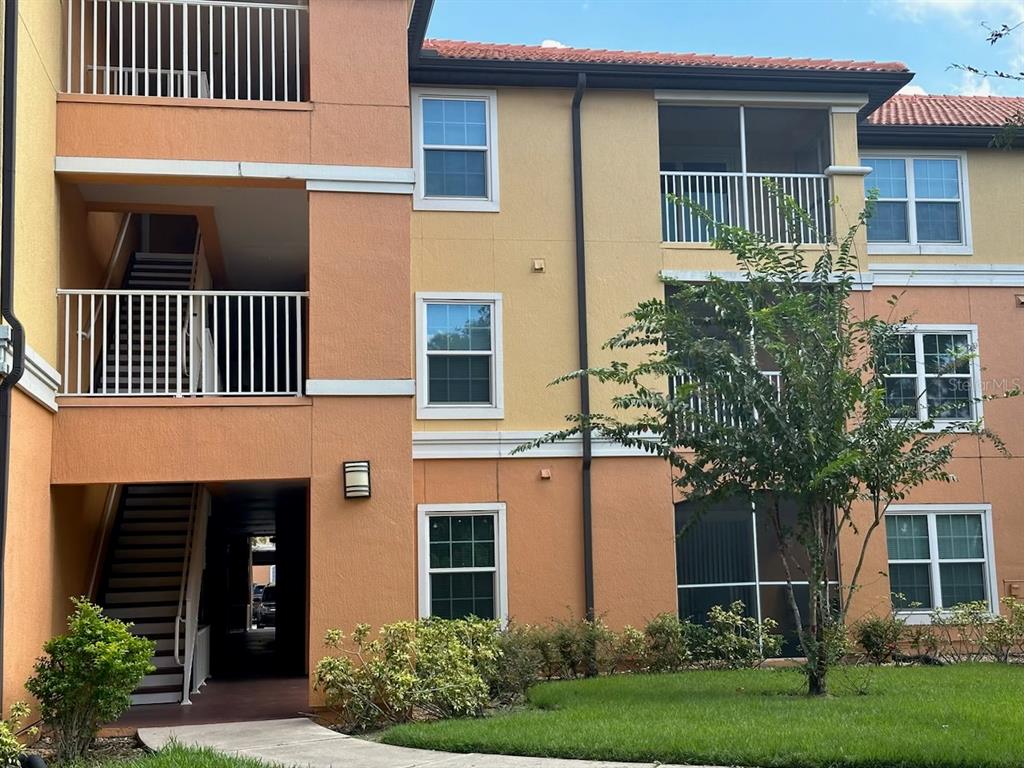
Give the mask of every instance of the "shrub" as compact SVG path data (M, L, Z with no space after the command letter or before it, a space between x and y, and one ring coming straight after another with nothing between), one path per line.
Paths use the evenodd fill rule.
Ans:
M691 661L691 651L690 647L693 633L688 622L681 622L675 614L664 613L657 616L648 623L644 631L647 643L646 654L646 668L652 672L669 672L684 668Z
M1013 657L1024 654L1024 601L1008 595L1000 600L1006 611L1004 615L995 616L987 626L982 641L986 652L997 661L1006 663Z
M753 617L744 616L744 603L735 600L728 608L714 606L709 610L707 624L702 626L686 622L687 634L691 636L691 657L698 666L717 668L738 668L759 666L766 658L777 656L781 649L782 636L774 633L779 625L772 618L766 618L760 623Z
M955 663L979 661L986 657L985 639L992 617L988 603L984 601L975 601L958 604L948 609L934 610L931 615L931 625L936 636L940 657Z
M23 702L16 702L11 705L9 717L5 720L0 720L0 768L18 768L20 764L20 758L24 751L18 736L23 722L30 712L28 705ZM34 728L29 730L34 733Z
M489 688L492 701L499 705L511 705L520 700L526 693L529 687L541 678L545 665L545 660L538 643L540 628L513 624L497 635L498 658L492 669L490 676L485 678Z
M429 619L413 622L399 622L382 626L376 638L370 639L370 627L364 624L357 627L347 647L343 633L335 629L327 633L325 643L338 652L319 660L314 673L315 688L325 694L327 706L334 710L345 725L357 730L409 721L419 716L446 717L480 714L488 702L489 687L484 677L493 678L497 674L500 649L498 642L498 623L471 618L450 621Z
M83 758L102 723L115 720L129 707L131 694L145 675L154 670L150 662L155 644L148 639L131 635L128 624L102 615L102 609L83 598L72 600L74 609L67 622L68 632L50 639L44 646L45 656L36 661L34 674L25 685L39 702L43 722L53 733L56 762L69 762Z
M900 644L904 637L905 625L904 621L893 616L869 617L861 620L854 625L853 630L857 643L863 650L868 660L875 664L883 664L893 660L900 651Z

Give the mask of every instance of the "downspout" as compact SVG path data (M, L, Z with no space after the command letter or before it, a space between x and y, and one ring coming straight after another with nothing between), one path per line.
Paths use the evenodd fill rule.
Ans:
M5 0L4 19L2 148L2 184L0 188L0 205L2 209L0 220L0 318L10 326L13 351L11 371L0 380L0 702L3 696L4 596L4 577L9 489L12 390L24 373L24 329L14 312L13 286L14 282L14 205L17 39L19 17L17 0Z
M589 369L587 296L582 167L581 104L587 82L586 73L580 72L571 105L572 124L572 146L577 308L578 352L578 366L580 370ZM582 461L581 484L585 601L585 615L588 622L596 619L594 580L591 475L592 463L592 434L589 426L585 426L582 432ZM588 377L583 375L579 378L580 412L586 416L590 416L590 390Z

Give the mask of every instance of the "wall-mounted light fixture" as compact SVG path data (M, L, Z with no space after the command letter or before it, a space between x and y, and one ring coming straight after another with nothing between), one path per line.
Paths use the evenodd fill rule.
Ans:
M366 498L371 497L370 466L369 461L352 461L343 463L344 498Z

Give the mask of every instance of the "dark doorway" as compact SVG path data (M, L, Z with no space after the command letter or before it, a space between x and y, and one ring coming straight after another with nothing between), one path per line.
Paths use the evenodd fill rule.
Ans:
M307 674L307 529L308 489L306 484L270 483L233 483L213 488L213 511L210 519L202 607L202 623L211 626L211 676L214 681L303 676Z

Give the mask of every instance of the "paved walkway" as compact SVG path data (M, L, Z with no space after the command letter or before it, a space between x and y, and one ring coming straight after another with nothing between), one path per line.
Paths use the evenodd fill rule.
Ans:
M324 768L652 768L663 764L620 763L476 754L459 754L404 748L376 743L343 735L322 727L304 717L278 720L207 725L192 725L138 729L139 738L150 749L159 750L172 741L182 744L213 748L223 752L256 758L267 762L297 767Z

